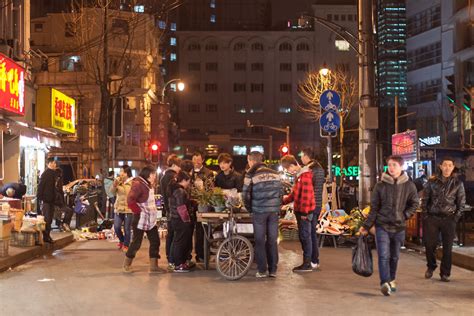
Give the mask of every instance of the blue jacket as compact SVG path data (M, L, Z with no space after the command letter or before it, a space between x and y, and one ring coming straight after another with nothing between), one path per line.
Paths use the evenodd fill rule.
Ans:
M283 187L279 173L269 168L264 163L258 163L251 168L245 175L242 193L243 198L246 209L250 212L260 213L279 212L281 207L283 194Z

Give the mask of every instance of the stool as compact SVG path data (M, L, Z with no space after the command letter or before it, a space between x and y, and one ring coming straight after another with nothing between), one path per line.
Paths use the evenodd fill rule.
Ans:
M324 244L326 237L331 237L334 247L335 248L337 248L336 236L332 234L318 234L320 239L320 243L319 248L321 248L325 245Z

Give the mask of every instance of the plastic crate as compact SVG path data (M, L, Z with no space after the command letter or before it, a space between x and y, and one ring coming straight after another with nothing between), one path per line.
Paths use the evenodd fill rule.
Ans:
M289 229L291 230L284 229L286 230L282 230L280 236L282 241L292 241L299 240L299 233L297 229Z
M36 235L39 233L33 232L12 232L12 237L10 241L10 245L12 246L19 247L30 247L35 246L36 240Z
M8 251L9 247L10 239L0 239L0 257L4 257L8 256Z

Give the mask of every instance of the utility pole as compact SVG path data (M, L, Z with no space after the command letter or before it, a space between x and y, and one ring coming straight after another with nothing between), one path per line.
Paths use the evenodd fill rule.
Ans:
M397 134L399 129L398 126L399 121L398 118L398 110L399 104L398 95L395 96L394 109L395 114L394 112L395 118L394 116L395 122L395 134Z
M360 167L359 184L359 207L363 208L369 204L370 198L370 193L376 182L376 175L377 171L376 160L376 137L375 130L367 128L365 123L368 109L375 106L373 103L374 89L374 47L372 23L372 0L358 0L358 42L360 55L358 55L359 61L359 97L360 101L359 110L359 163Z

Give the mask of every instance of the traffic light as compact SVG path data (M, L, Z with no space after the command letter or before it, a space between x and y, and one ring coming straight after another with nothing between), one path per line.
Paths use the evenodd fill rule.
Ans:
M449 102L452 103L456 103L456 97L455 80L455 76L453 75L448 75L450 76L445 76L445 77L448 82L447 87L447 91L446 95Z
M160 149L161 145L159 141L155 141L150 144L151 153L151 162L154 163L159 163Z
M280 155L281 157L285 156L289 154L289 148L287 144L285 143L281 145L279 149Z
M463 100L462 104L466 111L471 111L471 105L472 97L469 89L465 88L464 87L463 96Z

